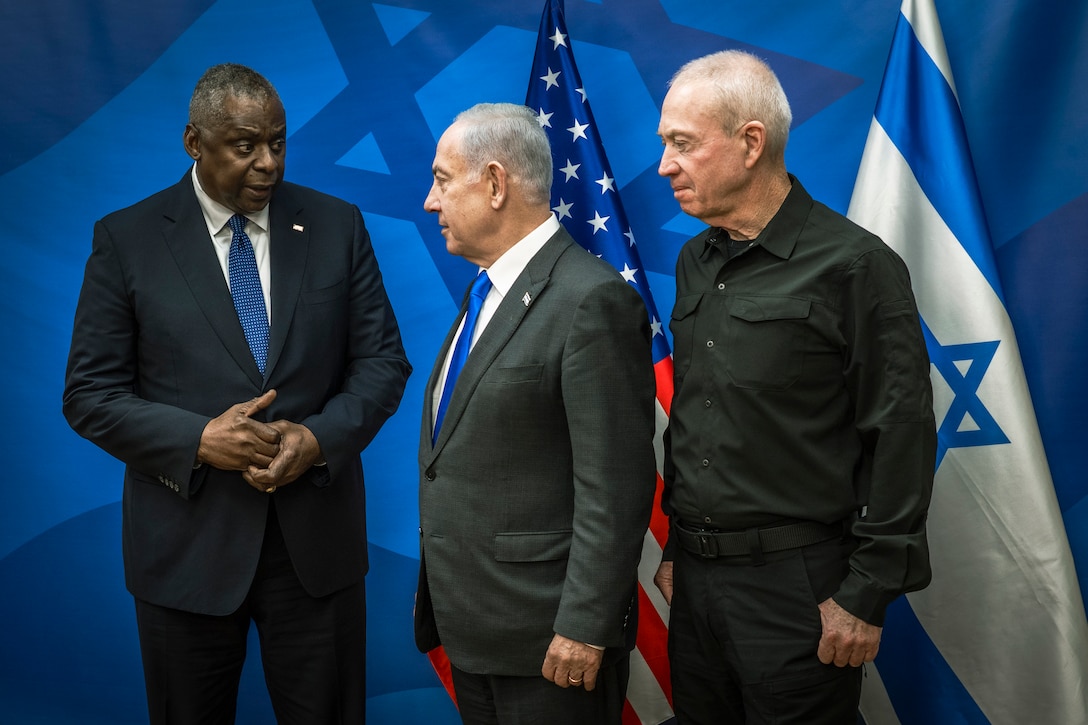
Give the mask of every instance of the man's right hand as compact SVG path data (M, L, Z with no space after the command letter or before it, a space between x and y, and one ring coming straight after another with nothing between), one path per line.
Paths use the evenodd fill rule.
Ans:
M674 565L673 561L662 561L659 566L654 578L655 584L661 592L667 604L671 606L671 602L673 593L673 575Z
M197 461L219 469L245 471L252 465L261 468L267 467L278 453L281 433L271 426L253 419L253 415L265 409L275 400L276 390L270 390L260 396L232 406L215 418L209 421L202 433L197 455Z

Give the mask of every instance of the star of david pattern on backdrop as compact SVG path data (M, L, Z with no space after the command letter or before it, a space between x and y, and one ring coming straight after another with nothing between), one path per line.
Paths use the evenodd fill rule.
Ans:
M20 421L6 436L9 485L0 490L0 585L8 594L0 604L3 620L21 623L0 635L0 651L17 654L0 663L0 712L30 722L136 722L146 715L130 599L124 589L119 550L121 465L70 432L58 406L75 302L95 220L177 181L190 163L178 143L193 85L207 65L231 60L257 68L277 86L286 104L290 137L286 178L358 203L367 222L413 365L430 364L473 269L447 253L433 218L422 211L435 140L456 113L479 101L523 102L544 0L386 0L380 3L329 0L179 0L169 3L73 3L68 0L42 0L5 6L0 24L0 81L0 121L6 142L0 150L0 197L7 213L0 237L7 344L0 348L0 363L10 384L4 399L6 418ZM654 290L666 336L676 251L694 229L657 175L656 114L672 72L692 57L729 47L745 48L771 60L793 104L795 120L787 161L816 197L842 212L849 198L886 59L899 0L869 2L774 0L744 15L715 0L569 0L568 17L585 86L591 89L598 134L609 151L613 173L582 178L602 198L621 192L641 261L619 269ZM1083 265L1054 261L1083 259L1083 246L1070 231L1088 223L1084 154L1083 104L1077 100L1087 61L1073 53L1048 63L1054 48L1079 47L1084 24L1062 0L1011 0L999 7L1029 13L1040 22L989 37L976 21L994 8L980 0L940 2L941 18L956 60L972 138L995 226L1006 290L1027 327L1017 330L1028 371L1059 390L1036 400L1044 433L1059 443L1049 452L1073 544L1088 553L1086 532L1079 421L1085 383L1059 361L1085 337ZM376 720L395 712L406 722L454 723L457 717L428 664L401 635L415 585L414 449L424 380L412 377L400 409L364 456L370 517L369 640L372 653L397 653L394 662L371 668L368 693ZM1057 134L1043 147L1017 153L1007 122L984 112L1019 97ZM271 721L259 669L246 665L238 725ZM987 358L983 348L952 351L963 401L972 402ZM603 208L580 223L598 237L616 228L616 217ZM225 50L222 27L242 27L260 41ZM1020 57L1043 60L992 70L1010 36ZM1033 290L1062 290L1064 305ZM986 419L969 406L966 414L983 430Z

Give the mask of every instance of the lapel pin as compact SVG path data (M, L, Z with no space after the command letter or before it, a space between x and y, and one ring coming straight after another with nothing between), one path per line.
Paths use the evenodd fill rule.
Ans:
M297 232L302 232L304 231L304 227L302 225L298 224L294 224L292 227L293 230Z
M527 307L531 304L532 298L529 292L527 292L523 295L522 300L523 304Z

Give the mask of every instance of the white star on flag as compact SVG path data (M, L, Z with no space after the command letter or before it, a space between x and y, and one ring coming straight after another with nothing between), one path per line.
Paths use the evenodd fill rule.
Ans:
M589 128L589 124L582 124L575 118L574 126L567 129L573 135L572 141L576 140L580 138L588 140L588 139L584 131Z
M593 235L600 231L608 231L605 223L612 217L608 216L601 217L599 211L595 211L594 214L595 215L594 219L588 220L588 223L594 227Z
M561 33L558 27L555 30L555 34L549 38L554 43L553 50L557 49L561 45L566 46L566 38L567 36Z
M615 192L614 179L610 177L606 174L600 179L596 180L596 183L602 186L601 194L603 194L610 190Z
M558 205L552 208L557 213L557 217L560 221L564 218L571 218L570 210L573 205L572 203L565 203L561 197L558 204Z
M558 170L564 173L566 177L565 181L569 181L572 179L579 179L577 172L581 165L582 164L573 164L569 158L567 161L567 165Z
M550 120L554 114L550 113L545 113L541 107L538 114L537 120L541 128L551 127Z
M621 276L627 281L631 283L635 283L635 274L638 270L637 268L633 269L626 263L624 263L624 268L621 272Z
M546 75L540 77L541 80L545 81L546 85L545 91L554 86L557 87L559 86L557 79L561 72L559 71L552 71L550 66Z

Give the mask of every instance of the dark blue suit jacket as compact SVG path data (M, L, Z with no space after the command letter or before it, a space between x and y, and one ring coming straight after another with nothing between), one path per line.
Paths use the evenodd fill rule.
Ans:
M271 332L266 376L262 378L249 351L188 173L178 184L98 222L76 313L64 395L64 412L73 429L125 463L123 502L123 545L127 586L134 596L167 607L219 616L234 611L245 597L255 572L271 497L248 486L237 472L193 466L201 434L210 418L273 387L279 395L260 420L286 419L306 426L315 434L327 462L274 494L283 535L300 580L311 595L322 596L359 581L367 570L363 477L359 455L399 403L410 369L362 217L354 205L287 182L277 188L270 206Z

